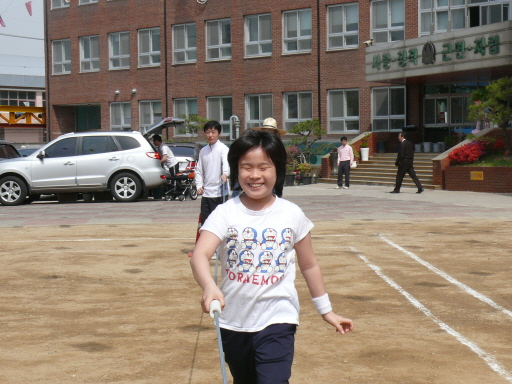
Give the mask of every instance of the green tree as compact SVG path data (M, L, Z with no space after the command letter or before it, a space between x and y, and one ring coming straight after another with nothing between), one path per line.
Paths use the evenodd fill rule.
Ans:
M185 120L185 124L179 128L179 134L186 134L190 135L187 140L193 142L198 135L198 130L201 129L208 120L208 119L198 116L200 115L192 114L188 116L188 117L184 115L179 117Z
M505 143L506 155L511 154L510 136L507 127L512 118L512 77L504 77L492 82L484 88L477 89L472 93L471 98L473 105L469 106L469 119L474 120L487 121L492 124L496 125L502 129Z
M305 156L307 161L309 162L309 156L313 153L312 146L315 142L321 139L322 135L326 134L326 130L322 127L318 119L313 119L302 122L296 124L289 132L290 133L298 135L299 137L292 139L291 142L294 145L301 146L303 147L302 151Z

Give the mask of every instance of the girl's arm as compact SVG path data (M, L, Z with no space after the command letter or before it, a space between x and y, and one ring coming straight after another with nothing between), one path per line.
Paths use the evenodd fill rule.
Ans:
M213 233L205 230L201 232L201 234L195 246L190 262L194 277L198 284L203 290L203 295L201 301L201 305L204 312L209 313L209 308L211 301L216 299L220 301L222 309L225 306L224 296L213 280L210 269L210 265L209 261L215 252L221 240Z
M312 298L318 298L324 296L326 293L323 276L312 247L311 235L309 232L308 235L294 245L295 250L297 255L297 259L300 270L305 279ZM352 330L354 326L352 320L339 316L331 310L327 313L321 314L324 320L334 326L341 335Z

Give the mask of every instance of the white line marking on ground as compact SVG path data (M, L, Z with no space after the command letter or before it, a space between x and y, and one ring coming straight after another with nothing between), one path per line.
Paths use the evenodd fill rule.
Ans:
M37 242L83 242L106 241L123 241L146 240L195 240L195 237L191 238L183 238L161 237L134 237L135 238L104 239L96 239L98 238L90 239L33 239L13 241L9 240L3 240L5 241L0 240L0 242L18 243Z
M512 311L508 310L496 303L491 299L460 282L446 273L440 270L429 263L425 261L411 252L403 248L381 235L379 237L393 247L405 253L410 257L445 279L451 283L457 286L469 294L494 308L511 317L512 317Z
M508 381L512 383L512 375L501 366L492 355L488 353L443 322L439 319L427 308L390 278L383 274L379 266L373 264L354 247L350 246L350 249L362 260L380 277L387 283L408 299L411 304L422 312L430 319L439 325L439 327L457 339L461 343L468 347L488 364L489 367Z
M312 235L312 237L351 237L355 235L349 234L324 234L326 235L319 234L315 234L317 235Z

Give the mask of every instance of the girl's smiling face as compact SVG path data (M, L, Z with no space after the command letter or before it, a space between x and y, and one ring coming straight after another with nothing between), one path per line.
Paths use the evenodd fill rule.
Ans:
M273 192L277 177L275 166L261 147L255 147L244 154L239 160L238 181L245 193L241 198L243 203L250 209L255 210L261 210L270 206L275 199Z

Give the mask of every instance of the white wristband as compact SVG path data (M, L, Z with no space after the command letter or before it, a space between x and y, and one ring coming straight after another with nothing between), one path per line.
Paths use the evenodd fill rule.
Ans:
M325 295L316 298L312 298L313 303L315 306L319 314L322 315L326 314L332 311L332 306L327 293L323 294Z

